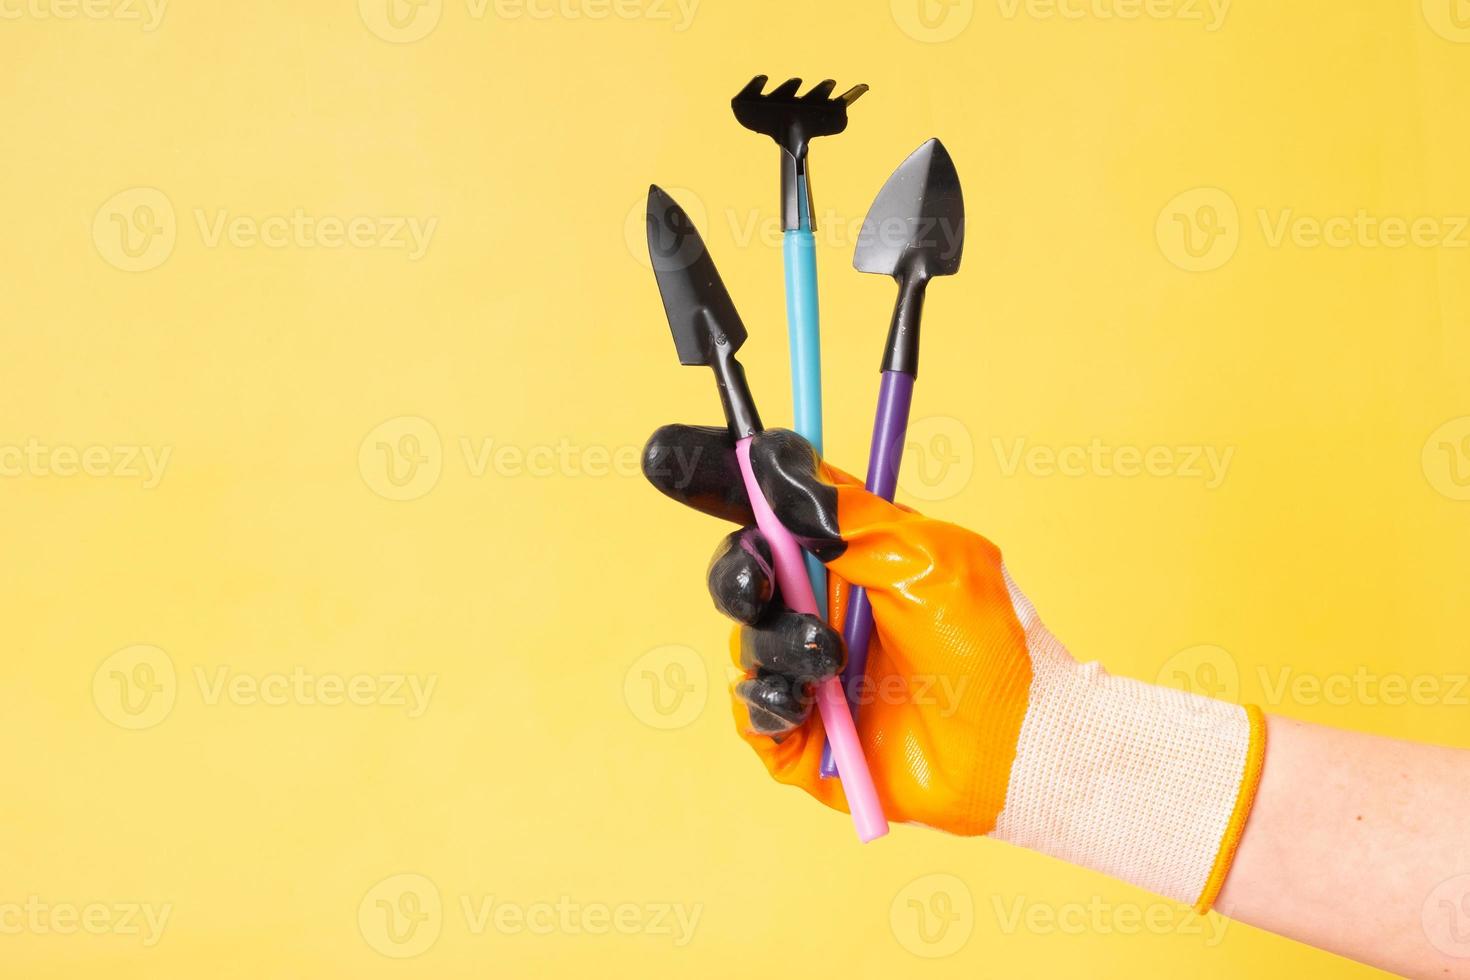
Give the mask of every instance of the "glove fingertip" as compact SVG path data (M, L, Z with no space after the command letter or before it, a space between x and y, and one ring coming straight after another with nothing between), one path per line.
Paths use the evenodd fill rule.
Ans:
M783 429L770 429L757 436L751 447L751 462L762 493L782 523L796 538L803 547L825 562L839 556L845 547L837 521L837 488L820 474L821 460L812 445L795 432Z
M664 495L704 513L739 524L750 524L754 520L728 428L667 423L656 430L645 443L641 458L641 468L646 479Z
M785 735L799 726L809 712L809 704L803 704L787 686L765 674L740 681L735 686L735 698L743 705L746 716L746 731L750 734L774 737Z
M712 558L707 571L707 585L715 605L720 612L737 623L753 625L764 617L775 598L776 591L774 574L769 546L756 528L745 528L733 532L724 539Z

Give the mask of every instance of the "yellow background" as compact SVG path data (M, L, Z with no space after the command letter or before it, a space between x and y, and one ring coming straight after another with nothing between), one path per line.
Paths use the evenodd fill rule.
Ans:
M719 418L707 376L677 367L642 245L638 211L653 179L692 208L752 333L745 359L769 423L789 417L773 146L734 123L727 100L754 72L870 83L847 133L814 146L830 457L861 472L893 284L849 268L855 228L881 181L925 137L941 135L960 167L970 217L962 273L932 287L904 499L985 532L1072 651L1134 676L1222 689L1296 718L1470 746L1465 657L1470 294L1464 188L1470 20L1444 4L1233 3L1220 19L1203 3L1036 5L1000 2L814 4L702 0L691 15L665 0L503 6L388 0L170 5L151 30L140 4L5 0L0 28L2 447L168 449L163 479L150 487L117 456L91 476L26 461L0 479L3 789L0 793L0 904L169 906L162 939L5 928L0 971L14 977L1006 976L1368 976L1373 972L1238 925L1123 935L1140 914L1175 929L1189 917L1132 888L1002 845L907 828L860 849L843 819L774 784L729 730L723 624L708 605L701 572L722 529L657 497L628 466L657 423ZM1131 477L1004 466L1017 438L1028 447L1209 447L1234 454L1218 488L1186 473ZM427 709L209 695L216 677L292 675L435 679ZM423 256L372 240L333 248L304 233L269 246L209 233L219 219L435 219ZM640 909L636 934L476 929L464 909L494 903ZM1271 236L1282 215L1325 219L1358 214L1435 221L1446 241L1375 248L1361 233L1340 248ZM1401 705L1377 696L1266 695L1289 677L1429 677L1440 695ZM407 881L422 900L418 956L374 924ZM118 699L141 657L171 708L139 729ZM692 940L679 947L650 920L659 904L700 910ZM1219 251L1192 259L1170 232L1210 218ZM127 256L118 222L161 232ZM921 453L960 469L916 473Z

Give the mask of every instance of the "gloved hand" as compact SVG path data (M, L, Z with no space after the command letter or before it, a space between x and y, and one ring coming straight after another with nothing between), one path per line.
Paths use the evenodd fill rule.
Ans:
M1259 711L1108 675L1097 663L1078 664L1049 632L1006 571L999 550L984 537L873 496L858 480L820 460L809 444L788 430L767 430L752 441L751 462L764 495L785 527L829 568L831 621L841 624L851 584L868 590L876 627L864 683L856 687L857 728L888 819L971 835L988 834L1099 870L1207 911L1226 874L1253 798L1263 756L1264 728ZM847 809L839 781L818 775L824 732L811 709L810 684L837 672L844 659L841 637L830 625L783 607L771 568L769 549L754 522L727 429L673 425L655 431L644 452L644 474L663 494L741 526L721 542L709 567L708 582L717 608L739 623L731 644L737 665L747 673L733 688L738 728L778 781L799 786L829 806Z

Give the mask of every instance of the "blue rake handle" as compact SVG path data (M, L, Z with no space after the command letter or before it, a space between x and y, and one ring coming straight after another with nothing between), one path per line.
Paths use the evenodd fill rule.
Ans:
M812 444L819 454L823 451L819 316L814 235L808 227L784 231L783 239L787 316L790 351L795 431ZM826 569L812 554L803 553L817 603L819 616L826 620L828 602Z

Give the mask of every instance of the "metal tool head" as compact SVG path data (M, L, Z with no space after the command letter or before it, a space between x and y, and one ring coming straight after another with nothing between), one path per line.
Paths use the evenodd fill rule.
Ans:
M647 236L650 258L681 364L710 366L714 371L727 422L734 439L744 438L760 431L762 426L740 364L734 356L748 335L699 233L688 215L662 188L650 184L646 215Z
M732 100L732 108L738 121L747 128L770 136L798 161L804 159L810 139L842 132L847 126L847 108L869 89L866 84L857 84L835 99L831 95L837 83L830 79L819 82L803 95L797 95L802 83L800 78L789 79L765 95L761 93L769 77L757 74Z
M715 357L717 335L722 335L732 352L739 349L748 334L698 231L686 212L658 185L650 185L647 203L646 222L649 254L681 364L689 365L710 365Z
M891 175L880 190L866 216L854 254L853 266L859 271L889 275L902 279L916 276L923 279L958 272L964 237L964 206L958 174L950 156L940 140L931 138L914 151Z
M808 178L807 153L811 138L841 133L847 126L847 108L869 89L866 84L856 85L834 98L835 81L829 79L819 82L803 96L798 94L801 83L799 78L789 79L768 93L762 94L768 76L758 74L731 101L736 119L746 128L770 136L781 148L781 208L783 229L814 228L810 183Z

